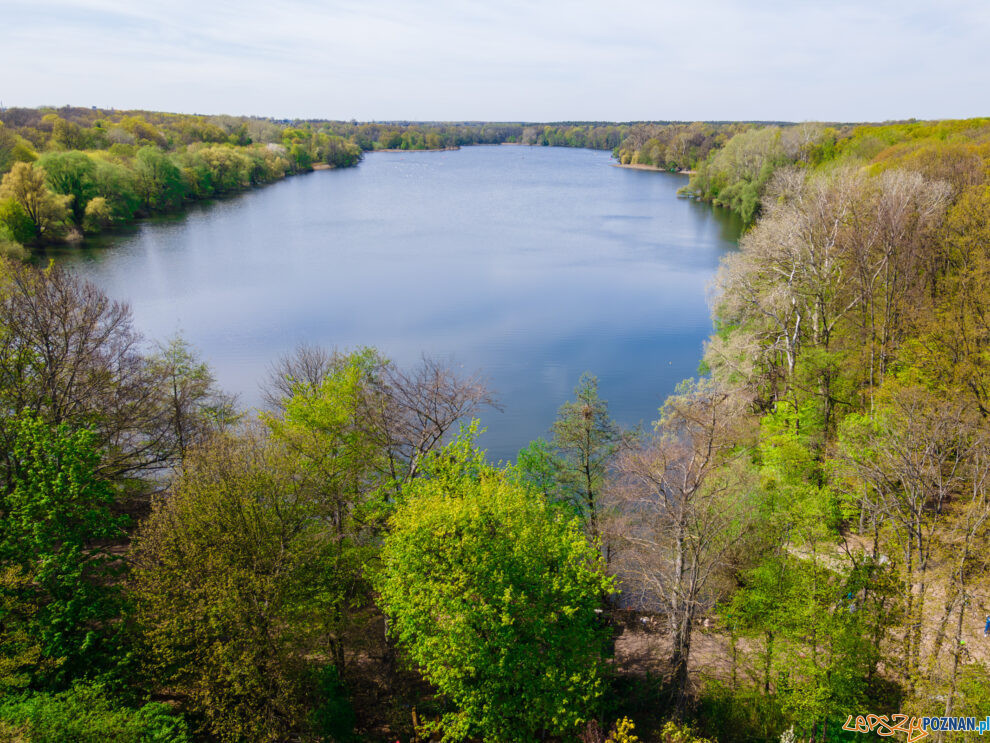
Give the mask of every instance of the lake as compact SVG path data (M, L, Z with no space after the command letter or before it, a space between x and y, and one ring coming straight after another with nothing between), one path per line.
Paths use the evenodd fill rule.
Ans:
M662 402L682 379L695 375L711 325L706 292L722 255L735 248L741 225L731 214L675 195L685 176L610 167L607 152L560 148L484 145L451 152L370 153L356 169L308 173L225 200L196 204L182 215L143 221L128 230L56 254L59 261L132 306L136 328L159 341L180 331L212 366L221 385L248 407L260 404L259 385L271 361L303 342L349 349L371 344L400 365L412 365L424 354L441 357L486 377L505 410L484 412L481 444L493 459L509 459L532 438L547 434L559 405L569 399L582 371L594 372L614 418L625 425L653 421Z

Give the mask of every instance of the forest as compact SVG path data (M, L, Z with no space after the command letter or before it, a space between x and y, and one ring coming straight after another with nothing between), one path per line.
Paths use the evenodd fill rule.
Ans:
M27 742L540 741L704 743L857 740L847 723L858 716L983 717L990 708L990 572L990 119L876 124L362 124L8 109L0 130L0 238L8 247L0 268L0 738ZM18 260L29 245L302 171L318 162L340 166L372 149L420 149L502 142L606 148L622 163L693 172L683 193L737 211L750 226L719 271L713 297L714 324L697 379L684 381L647 430L623 430L613 422L593 374L585 374L547 433L507 463L490 463L477 442L486 415L499 401L482 381L432 358L402 369L373 348L343 350L304 346L272 363L261 414L242 411L185 339L142 339L127 307L59 268Z

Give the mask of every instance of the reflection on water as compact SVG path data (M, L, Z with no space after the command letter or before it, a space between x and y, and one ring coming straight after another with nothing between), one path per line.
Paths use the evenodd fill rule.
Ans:
M658 407L681 379L694 375L711 325L705 290L723 254L734 247L740 228L733 215L675 196L685 177L609 167L608 153L556 148L476 147L442 153L370 154L357 169L315 172L222 201L196 205L183 215L151 220L77 249L52 254L133 308L136 326L151 338L162 339L180 330L212 365L224 387L239 394L244 405L259 404L258 384L271 360L303 342L348 348L371 344L402 365L415 363L422 353L449 358L469 371L481 370L498 394L505 411L485 413L482 443L493 458L511 458L524 443L546 433L560 404L568 398L582 371L595 372L615 418L626 424L653 421Z

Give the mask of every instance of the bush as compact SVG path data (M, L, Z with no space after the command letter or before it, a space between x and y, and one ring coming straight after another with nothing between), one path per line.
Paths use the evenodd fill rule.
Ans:
M123 743L186 743L191 740L185 719L173 713L165 704L150 703L136 709L116 705L101 685L76 685L67 691L57 694L38 694L16 697L0 703L0 734L22 735L24 743Z
M685 725L679 725L669 720L664 726L661 735L661 739L662 743L713 743L711 740L697 736L693 729L689 726Z

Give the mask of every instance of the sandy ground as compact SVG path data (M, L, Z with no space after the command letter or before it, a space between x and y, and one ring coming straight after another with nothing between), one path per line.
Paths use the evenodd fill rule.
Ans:
M640 676L665 674L670 653L670 639L663 624L657 618L632 616L622 623L623 629L616 643L616 666L622 674ZM706 628L703 618L694 627L688 674L696 688L706 680L715 678L728 684L732 673L732 651L730 638L716 630L713 622ZM990 610L989 584L983 580L966 612L963 629L962 664L978 663L990 668L990 637L983 637L984 625ZM924 618L922 664L926 664L944 611L947 589L947 566L933 564L929 579ZM741 638L737 640L736 671L739 683L761 685L763 672L759 656L762 649L762 640L758 638ZM958 614L953 611L947 624L939 658L943 673L947 671L953 648L953 640ZM819 562L830 569L840 569L849 564L849 556L837 546L817 554ZM901 632L889 636L884 652L887 658L898 658ZM866 550L866 541L851 534L847 538L850 550L855 553ZM795 557L810 559L809 555L795 551Z
M672 172L665 169L650 165L642 164L629 164L611 163L612 167L658 172ZM683 170L681 171L675 171L676 174L685 175L692 175L696 172L692 170Z

